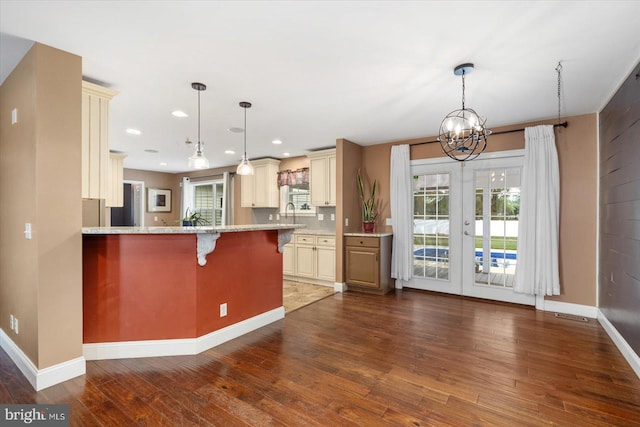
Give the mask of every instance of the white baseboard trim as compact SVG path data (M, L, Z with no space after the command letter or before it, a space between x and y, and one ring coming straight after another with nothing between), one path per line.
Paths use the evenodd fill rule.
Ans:
M209 349L276 321L284 318L285 311L283 306L277 308L197 338L136 341L83 344L84 356L86 360L95 360L129 358L187 355L194 355Z
M81 356L43 369L37 369L35 365L2 329L0 329L0 345L16 365L35 390L38 391L82 375L86 374L86 365L85 358Z
M541 310L586 317L594 319L598 318L598 308L591 306L548 300L543 300L541 304L539 304L540 300L536 302L536 308Z
M598 308L598 314L597 318L599 322L608 334L636 374L640 379L640 358L630 346L624 338Z
M341 293L347 291L347 286L345 283L335 282L334 285L334 290L335 292L339 292Z

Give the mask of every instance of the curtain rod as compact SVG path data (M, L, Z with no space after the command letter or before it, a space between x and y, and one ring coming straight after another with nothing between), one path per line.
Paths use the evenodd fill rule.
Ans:
M522 132L526 129L522 128L518 128L520 129L515 129L495 132L489 135L496 135L512 133L518 132ZM417 143L413 143L409 145L411 146L422 145L426 144L437 143L440 141L436 140L432 140L434 141L429 141ZM558 127L562 127L566 128L568 126L568 122L566 120L565 122L554 124L554 128Z

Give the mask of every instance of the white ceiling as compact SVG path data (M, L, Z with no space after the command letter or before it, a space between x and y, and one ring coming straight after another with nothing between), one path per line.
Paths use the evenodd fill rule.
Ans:
M475 72L467 77L466 104L488 118L489 128L557 116L556 64L563 61L562 114L567 116L600 111L640 58L640 1L254 1L26 1L0 0L0 77L3 81L33 40L82 56L84 77L120 91L111 104L111 149L127 153L124 167L171 172L187 171L187 158L194 149L183 144L186 137L197 140L197 95L190 82L203 82L209 87L201 95L202 120L201 135L212 167L236 164L242 155L243 134L228 132L229 127L243 127L243 109L238 106L240 100L254 103L247 113L247 150L250 158L269 156L282 158L285 151L296 157L316 148L334 146L336 138L346 138L362 145L435 135L443 116L460 106L461 80L451 72L458 63L475 62ZM169 114L177 108L189 113L189 118L177 119ZM140 137L126 134L127 127L142 130ZM270 143L275 137L285 141L280 147ZM223 154L226 149L236 150L236 155Z

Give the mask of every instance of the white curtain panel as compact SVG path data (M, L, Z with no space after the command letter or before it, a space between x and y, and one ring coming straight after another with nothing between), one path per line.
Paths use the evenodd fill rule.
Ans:
M525 128L525 151L521 193L520 213L518 231L518 242L517 267L514 290L520 293L539 295L560 295L558 259L559 214L559 167L553 126L545 125Z
M391 275L396 281L396 288L401 288L404 282L412 278L413 226L413 200L410 164L410 145L398 145L391 148L390 180L390 203L393 229Z

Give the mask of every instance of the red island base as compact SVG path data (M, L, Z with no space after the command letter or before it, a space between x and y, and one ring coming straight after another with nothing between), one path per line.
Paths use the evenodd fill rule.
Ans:
M221 233L214 251L207 255L205 266L198 265L196 254L197 234L127 234L83 235L83 332L85 356L88 360L129 357L144 357L181 354L195 354L284 317L282 302L282 254L278 252L278 230ZM226 316L221 317L222 304L226 304Z

